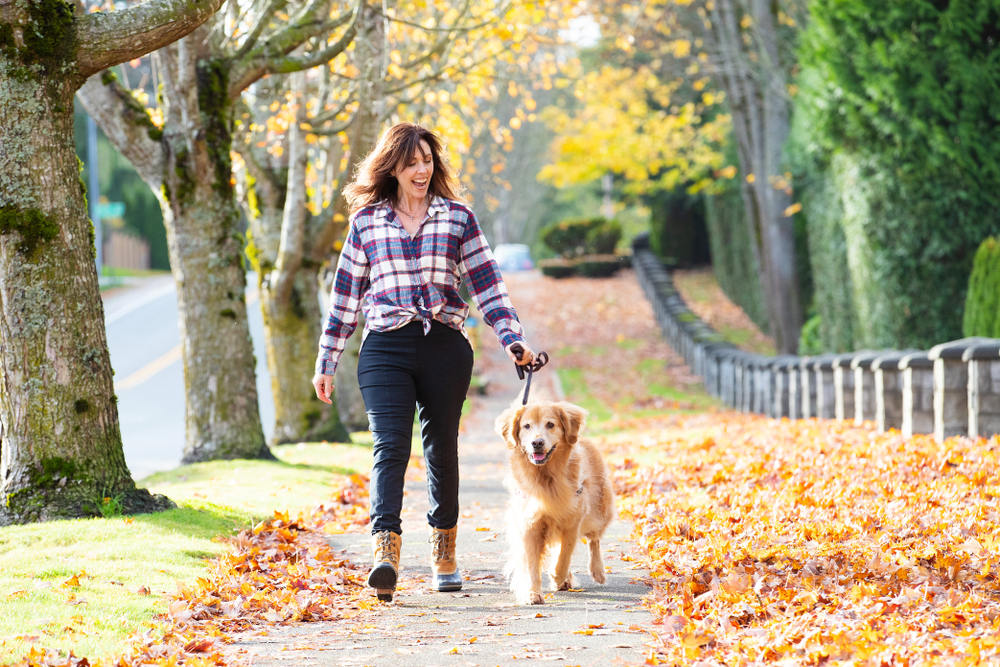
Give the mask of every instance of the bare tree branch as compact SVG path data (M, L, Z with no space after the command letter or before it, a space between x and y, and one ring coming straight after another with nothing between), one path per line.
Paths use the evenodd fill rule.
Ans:
M148 0L143 3L113 12L79 13L77 20L77 65L81 74L86 77L114 65L139 57L173 42L183 37L210 18L222 4L224 0ZM77 6L83 8L82 2L77 0Z
M255 47L260 36L267 25L271 17L287 5L287 0L270 0L270 2L264 10L258 14L258 20L255 26L251 30L240 49L234 56L234 60L238 60L242 58L247 54Z
M304 116L305 102L305 83L303 74L293 77L292 91L297 101L298 107L288 132L288 146L289 160L286 193L281 228L281 237L271 283L277 300L287 301L290 297L296 275L302 263L303 249L308 211L306 205L306 170L308 159L307 147L301 125Z
M235 62L230 79L229 95L233 99L252 83L269 74L291 73L308 69L329 61L347 48L354 39L360 14L361 0L356 0L354 7L332 20L296 22L290 23L288 27L270 38ZM350 22L345 32L334 44L313 53L298 57L289 55L310 39L324 35Z
M76 94L83 106L112 142L132 164L146 183L157 193L161 187L165 160L163 148L158 136L159 130L155 126L146 111L132 95L130 91L118 83L109 72L92 76Z
M480 29L494 24L500 21L509 12L512 7L512 3L508 3L498 9L495 17L475 24L461 25L455 25L440 27L438 26L430 27L385 13L386 18L391 22L403 24L427 32L444 32L448 33L459 32L465 32ZM460 12L460 16L467 14L470 7L471 2L467 0Z

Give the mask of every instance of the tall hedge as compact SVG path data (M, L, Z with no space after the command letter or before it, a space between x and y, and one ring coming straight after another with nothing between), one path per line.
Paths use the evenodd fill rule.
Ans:
M966 299L963 324L963 335L968 336L982 336L1000 338L1000 240L994 237L989 237L980 244L975 256Z
M739 182L733 179L720 193L705 196L705 218L710 245L713 272L721 288L732 301L741 307L758 327L765 332L770 332L771 328L765 300L760 281L761 270L754 256L745 218L744 204L739 191Z
M960 336L968 277L979 240L1000 231L1000 104L1000 0L814 0L810 5L810 22L801 42L799 92L795 101L796 126L809 129L794 136L790 152L801 156L795 176L802 189L817 293L816 310L822 312L822 338L832 342L847 340L843 333L851 330L853 347L927 346ZM826 303L820 293L838 279L848 290ZM844 249L822 250L817 235L838 242L842 232Z
M680 266L693 266L706 264L711 261L708 233L706 229L704 205L701 196L688 194L684 189L669 191L660 191L647 195L644 199L650 210L650 243L652 250L665 260Z

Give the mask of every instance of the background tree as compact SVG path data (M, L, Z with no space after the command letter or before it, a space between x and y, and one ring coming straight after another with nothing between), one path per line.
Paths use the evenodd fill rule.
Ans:
M164 0L114 12L75 15L73 6L64 0L16 0L0 4L0 302L0 493L0 524L98 514L105 497L116 498L124 512L149 511L170 502L137 489L125 464L96 272L93 230L89 220L73 142L73 95L88 77L105 68L139 56L182 37L211 17L222 0Z
M84 106L159 197L168 234L171 264L177 287L185 381L186 432L183 461L269 456L259 417L253 357L246 312L243 248L239 208L234 198L231 154L234 106L248 86L268 75L306 70L329 61L353 41L361 3L318 0L295 4L280 0L231 0L224 13L185 39L154 54L155 69L162 92L155 101L142 99L141 91L130 91L114 76L93 77L79 93Z
M784 176L782 154L789 129L788 79L795 62L795 34L804 9L797 0L768 3L745 0L657 0L640 4L597 1L591 3L594 18L601 24L605 39L604 51L614 67L598 69L581 88L584 117L566 126L560 136L561 170L574 163L577 174L595 174L607 168L630 179L660 180L659 186L693 183L693 190L704 186L705 175L729 176L740 173L743 178L741 189L747 233L761 277L772 332L781 351L792 352L796 348L801 320L794 223L789 214L791 191ZM739 170L720 171L719 133L727 121L731 126ZM582 147L597 144L608 148L594 152L591 160L575 161L568 155L585 155ZM647 133L657 138L648 147L639 139ZM708 110L722 101L727 115Z

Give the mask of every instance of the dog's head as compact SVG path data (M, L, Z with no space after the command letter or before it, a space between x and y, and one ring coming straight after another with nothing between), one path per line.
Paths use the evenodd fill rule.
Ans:
M560 447L568 450L577 440L585 419L586 411L578 406L565 402L544 402L507 409L497 417L495 424L496 432L502 436L510 448L521 451L528 461L537 466L545 465Z

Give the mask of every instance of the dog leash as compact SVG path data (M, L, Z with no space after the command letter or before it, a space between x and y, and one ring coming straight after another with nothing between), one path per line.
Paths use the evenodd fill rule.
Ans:
M537 354L531 363L523 365L515 363L515 368L521 380L527 379L522 399L522 406L527 404L533 374L538 371L548 363L549 358L546 352L542 351ZM518 343L516 343L510 348L519 361L525 349Z

